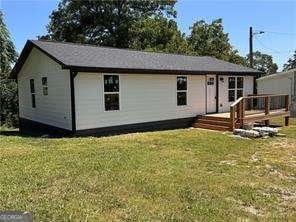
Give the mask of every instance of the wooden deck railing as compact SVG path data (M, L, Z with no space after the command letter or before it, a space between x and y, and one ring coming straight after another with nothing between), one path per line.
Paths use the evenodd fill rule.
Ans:
M266 124L270 124L269 123L270 118L278 116L283 116L285 119L285 125L289 125L289 118L290 114L289 109L289 95L251 95L242 97L235 101L230 107L230 126L231 130L242 127L244 124L252 122L252 123L261 121L265 121Z

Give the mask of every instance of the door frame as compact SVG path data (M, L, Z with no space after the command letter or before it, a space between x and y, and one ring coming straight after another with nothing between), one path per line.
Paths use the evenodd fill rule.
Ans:
M205 79L205 102L206 100L205 108L206 114L214 113L218 113L219 111L219 75L216 74L215 77L216 83L215 81L216 85L215 95L216 105L216 110L213 112L208 112L208 110L206 109L208 109L207 105L208 103L207 90L208 84L207 86L208 76L209 75L215 76L211 74L206 74Z

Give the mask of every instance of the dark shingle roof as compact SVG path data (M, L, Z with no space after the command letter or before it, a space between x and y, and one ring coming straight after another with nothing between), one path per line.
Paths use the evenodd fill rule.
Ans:
M64 67L62 68L70 68L80 71L89 71L93 70L104 71L130 72L137 73L151 73L200 74L220 74L257 74L262 73L257 70L227 62L210 57L206 57L190 56L174 54L148 52L114 48L79 44L48 41L29 40L26 45L19 59L12 72L12 76L17 74L25 60L23 53L28 55L31 48L36 47L45 53Z

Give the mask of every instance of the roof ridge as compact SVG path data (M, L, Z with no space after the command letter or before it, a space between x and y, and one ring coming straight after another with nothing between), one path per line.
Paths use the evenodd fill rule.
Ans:
M109 49L120 50L129 51L146 53L159 54L171 55L180 56L204 58L213 58L215 57L207 56L190 55L178 53L173 53L157 51L150 51L140 50L128 48L121 48L109 46L104 46L96 45L88 43L83 43L67 42L52 40L41 39L39 40L30 39L30 41L35 42L45 42L62 44L75 45L85 46L94 47L104 48ZM220 59L214 58L218 60L225 61Z

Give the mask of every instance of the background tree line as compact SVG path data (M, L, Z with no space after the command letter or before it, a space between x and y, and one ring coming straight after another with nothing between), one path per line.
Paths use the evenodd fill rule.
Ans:
M203 20L197 20L190 28L190 32L187 36L179 30L175 20L177 13L175 9L176 0L143 0L139 1L129 0L116 0L112 1L98 0L94 1L90 0L79 1L71 0L62 0L56 9L49 15L50 21L47 27L47 34L37 37L40 39L93 44L101 46L108 46L122 48L128 48L140 50L183 54L201 56L210 56L241 65L248 65L248 57L241 56L238 52L230 43L229 34L224 31L222 19L216 19L209 23ZM0 72L1 82L0 88L1 98L1 124L13 125L17 125L17 90L16 83L8 78L11 67L16 60L17 54L4 21L2 13L0 13L1 68ZM271 74L276 72L278 67L273 61L272 56L258 51L254 53L254 68L263 71L267 74ZM286 69L295 68L296 52L284 67Z

